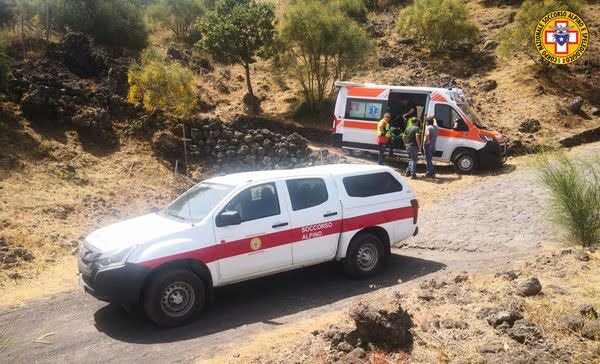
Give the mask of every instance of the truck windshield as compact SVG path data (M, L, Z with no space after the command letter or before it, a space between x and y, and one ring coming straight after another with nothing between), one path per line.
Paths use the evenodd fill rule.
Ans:
M216 207L216 205L234 188L232 186L210 183L200 183L190 189L180 196L166 208L160 212L160 214L185 221L197 221L201 220Z
M478 116L476 112L467 104L465 103L461 103L463 104L459 104L460 109L464 112L469 119L477 128L485 130L489 130L489 129L481 120Z

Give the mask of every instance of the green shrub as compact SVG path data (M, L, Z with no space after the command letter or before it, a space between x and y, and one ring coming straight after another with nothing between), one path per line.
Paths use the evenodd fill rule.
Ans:
M341 10L337 2L325 2L318 0L292 0L281 21L278 31L278 43L281 51L279 61L289 76L300 84L306 101L312 111L316 111L316 106L323 100L330 99L335 91L334 84L335 80L344 80L374 52L366 33Z
M4 26L8 24L13 18L14 14L13 13L13 9L10 2L7 0L0 0L0 26Z
M148 31L140 9L130 2L119 0L51 0L52 25L56 30L63 32L68 29L89 34L99 43L117 46L122 46L133 49L141 49L147 44Z
M10 60L6 52L4 40L0 37L0 89L5 89L7 84L7 79L9 71L9 62Z
M173 33L178 40L190 43L196 42L199 39L195 30L195 23L198 18L203 15L206 8L205 0L161 0L148 8L148 14L150 19L163 26Z
M136 63L131 66L128 73L128 82L130 87L128 98L129 103L141 102L147 111L153 111L160 108L166 112L187 115L192 111L197 102L197 96L194 84L194 75L192 71L177 62L171 61L166 61L164 56L156 48L148 48L142 54L140 63Z
M550 193L550 199L551 215L557 224L565 229L574 241L586 247L599 244L600 240L600 158L589 161L569 157L563 154L553 154L540 157L538 170L539 178L542 184L547 187Z
M201 39L198 43L199 47L211 54L217 61L227 64L240 64L244 67L249 98L249 104L256 112L258 108L252 87L250 76L250 65L256 61L256 57L268 55L268 47L272 43L274 30L274 9L272 4L260 2L253 0L220 0L215 3L214 9L206 14L198 23L198 29L201 35Z
M503 57L511 57L516 53L524 53L533 57L538 57L538 54L533 44L533 37L537 23L546 14L554 10L569 10L575 12L581 16L583 4L582 0L525 0L515 15L515 22L500 32L498 37L499 43L497 50L498 54Z
M409 0L365 0L365 4L367 8L368 9L372 11L382 11L391 10L390 8L400 5L403 5L411 1Z
M477 27L471 23L466 5L460 0L415 0L413 5L407 7L402 10L397 24L397 29L401 35L410 37L415 36L422 39L432 53L438 53L460 42L471 42L475 41L478 33Z
M365 23L367 20L367 15L368 11L366 6L363 0L334 0L335 5L344 13L349 17L360 23Z

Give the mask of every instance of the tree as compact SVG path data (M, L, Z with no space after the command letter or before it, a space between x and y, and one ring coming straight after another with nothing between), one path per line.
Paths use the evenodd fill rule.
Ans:
M5 89L6 85L7 85L7 81L9 70L9 62L10 60L6 52L4 40L0 37L0 89Z
M583 4L581 0L525 0L517 12L514 23L500 32L499 37L498 54L503 57L507 57L517 53L523 53L534 59L542 60L538 53L533 45L533 36L536 26L541 18L548 13L554 10L568 10L576 13L582 15ZM543 64L549 66L549 63L543 61Z
M143 49L147 42L148 32L141 10L132 3L120 0L51 0L50 10L53 15L52 25L56 30L63 32L67 29L85 33L91 35L97 42L109 45L123 46L134 49Z
M399 19L397 23L397 29L399 33L405 36L416 36L424 40L426 45L432 53L439 53L450 46L460 42L475 41L478 31L477 27L471 23L466 5L460 0L415 0L413 4L403 9L400 13Z
M253 91L250 76L250 65L256 61L256 57L267 56L267 50L273 39L274 27L274 12L272 4L259 2L252 0L221 0L215 3L214 9L198 21L198 29L201 35L201 39L197 44L204 50L211 54L216 60L226 64L241 64L245 70L247 89L251 107L254 112L258 111L258 103Z
M287 10L278 29L278 43L281 49L281 63L288 75L297 81L302 88L305 99L311 111L316 111L316 107L319 102L331 98L335 89L333 84L337 80L343 80L360 65L364 63L373 50L366 33L341 10L337 2L330 2L319 0L293 0Z
M162 0L149 7L148 12L149 18L162 25L173 33L178 40L192 43L198 40L194 38L195 28L195 23L198 18L203 15L206 8L206 4L204 0Z
M197 102L197 97L194 85L194 76L192 71L175 61L168 62L162 54L156 48L148 48L142 53L140 63L133 63L128 72L128 81L130 88L127 101L134 103L141 101L146 111L153 111L158 108L168 112L186 115L192 111Z

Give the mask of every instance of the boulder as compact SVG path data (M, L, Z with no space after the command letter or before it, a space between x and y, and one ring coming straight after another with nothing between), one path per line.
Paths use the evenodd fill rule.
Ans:
M514 322L523 318L522 314L516 310L512 308L503 305L499 305L501 306L482 308L484 309L480 310L477 316L479 318L485 319L492 327L496 328L501 325L505 324L511 328Z
M584 101L582 97L578 96L569 100L567 105L569 109L572 113L576 113L580 112Z
M507 330L508 336L519 343L523 343L530 342L541 337L542 333L540 329L530 321L523 319L514 322L513 326Z
M539 280L535 277L530 277L518 283L516 287L516 293L521 296L526 297L533 296L538 294L542 291L542 286Z
M586 338L591 340L600 341L600 320L596 319L597 320L586 321L581 331L581 335Z
M361 302L350 311L350 316L356 325L356 330L362 342L371 343L381 347L392 348L402 348L408 346L411 340L409 329L412 327L412 321L407 312L403 310L399 302L395 301L387 305L388 307L375 306Z
M574 256L577 260L585 262L590 261L591 259L589 252L588 252L584 250L579 250L581 251L576 252Z
M560 318L560 322L563 327L572 331L578 331L582 329L587 319L598 319L598 314L594 306L589 304L584 304L586 305L581 305L575 309L564 315Z
M152 142L153 147L160 155L170 159L178 157L180 154L180 139L171 133L166 131L161 131L154 136Z
M26 117L33 120L51 120L56 118L56 108L54 100L51 97L52 91L49 87L43 86L37 86L31 85L28 91L23 96L20 103L23 114Z
M112 126L112 122L109 114L106 109L94 107L85 107L78 110L76 114L71 119L71 123L80 130L87 132L89 134L93 134L95 138L99 138L104 142L110 145L115 145L117 142L117 138Z
M63 60L65 65L71 72L80 77L86 78L94 76L99 72L99 66L92 52L91 42L87 36L82 33L69 32L62 39L62 45L64 58Z
M495 274L495 277L499 277L509 281L513 281L517 279L518 278L518 274L513 270L505 270L507 271L500 272Z
M519 131L525 133L536 133L541 130L541 126L540 122L536 119L532 118L526 118L519 126Z
M483 92L488 92L494 90L497 86L497 82L494 80L487 80L485 81L479 85L479 90Z

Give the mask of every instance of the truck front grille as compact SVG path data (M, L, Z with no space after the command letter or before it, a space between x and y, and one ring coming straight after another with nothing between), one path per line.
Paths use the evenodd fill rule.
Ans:
M92 248L84 242L79 246L79 251L78 264L80 272L85 276L90 276L92 272L92 267L101 254L97 251Z

